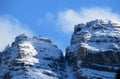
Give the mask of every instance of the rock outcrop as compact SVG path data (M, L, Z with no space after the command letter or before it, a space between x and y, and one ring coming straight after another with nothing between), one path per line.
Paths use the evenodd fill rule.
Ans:
M74 31L71 40L71 45L66 48L66 54L64 57L62 51L55 45L54 45L50 39L42 37L41 36L37 37L30 38L24 34L22 34L16 37L14 42L10 45L6 46L6 47L3 52L0 52L0 71L1 69L0 75L0 79L114 79L117 71L120 67L120 23L112 22L113 21L93 20L95 21L88 22L85 24L79 24L74 27Z
M117 23L110 21L97 20L99 19L92 21L85 24L79 24L74 27L74 32L71 39L71 44L66 50L66 58L69 63L69 64L72 68L73 72L74 72L77 79L96 78L106 79L107 78L113 79L112 73L114 74L120 66L120 23ZM108 71L111 76L110 75L106 75ZM88 75L88 72L92 72L90 73ZM101 74L101 73L105 72L103 73L105 74ZM97 70L96 72L94 71ZM101 77L99 76L101 75ZM101 72L98 72L99 71Z
M23 34L16 37L15 42L13 42L11 46L7 46L5 50L0 54L0 68L1 72L0 73L0 79L61 79L65 78L66 74L65 72L65 68L64 57L61 50L56 47L56 46L52 44L51 40L50 40L46 38L40 37L36 37L30 38Z

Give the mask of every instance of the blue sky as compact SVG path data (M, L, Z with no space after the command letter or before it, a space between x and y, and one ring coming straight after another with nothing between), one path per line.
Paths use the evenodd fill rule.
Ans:
M110 19L118 21L120 21L120 4L119 6L120 1L118 0L0 0L0 24L1 30L0 35L2 39L0 39L0 49L2 50L5 46L7 44L13 41L13 38L17 35L21 33L25 33L29 35L39 35L50 38L56 44L64 51L64 50L70 43L71 34L72 34L74 27L74 25L80 23L96 19Z

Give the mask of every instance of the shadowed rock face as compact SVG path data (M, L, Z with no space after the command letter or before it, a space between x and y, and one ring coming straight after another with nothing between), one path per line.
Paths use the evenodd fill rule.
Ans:
M113 51L107 51L101 52L103 51L96 52L96 54L92 53L93 51L86 49L88 48L81 47L77 49L79 50L75 51L78 52L76 54L76 58L90 63L94 63L104 65L113 65L120 66L120 52L117 52L117 53Z
M117 72L116 77L115 79L120 79L120 68Z
M71 44L70 46L66 48L66 58L75 73L79 73L80 76L81 74L80 67L85 68L93 69L101 71L115 72L118 70L114 67L120 67L120 23L116 23L111 21L95 20L94 21L88 22L85 24L79 24L74 27L74 31L71 40ZM109 66L111 67L112 65L112 68L109 68ZM79 70L80 72L78 72ZM79 62L81 63L78 63Z

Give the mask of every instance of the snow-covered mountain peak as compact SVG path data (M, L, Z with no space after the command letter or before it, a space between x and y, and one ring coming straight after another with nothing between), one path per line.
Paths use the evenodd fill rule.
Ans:
M45 37L39 36L35 36L31 38L24 34L21 34L15 38L15 42L28 41L40 41L48 43L52 43L53 42L49 39Z
M35 37L31 38L25 35L26 34L21 34L15 38L15 42L13 42L11 46L7 47L0 55L0 67L1 71L0 75L0 79L59 79L65 77L65 73L64 71L65 67L63 54L61 50L57 48L57 46L53 44L52 44L51 40L43 37ZM63 74L64 72L64 76Z
M120 67L120 23L109 20L103 20L97 19L86 23L82 23L75 26L74 29L71 40L71 44L66 49L66 54L64 58L62 51L55 45L54 45L50 39L40 36L28 37L27 35L23 34L20 35L16 37L14 42L10 46L8 45L3 52L0 53L0 68L1 72L0 75L0 79L114 79L116 74L116 72Z
M96 79L100 77L102 79L114 79L114 71L115 73L117 69L120 68L120 33L120 23L118 22L113 21L109 20L103 20L97 19L86 23L82 23L77 25L75 25L73 34L72 35L71 41L71 45L66 48L66 58L68 61L71 67L73 67L73 70L77 78L79 79L83 77L83 79L87 77L87 79ZM108 74L110 74L109 75L105 75ZM101 75L102 77L99 76ZM110 71L111 73L109 73ZM113 68L110 68L111 67ZM100 72L101 71L103 72ZM89 73L90 72L92 73ZM111 77L110 75L111 74Z
M74 33L78 32L83 29L86 30L86 29L89 30L101 30L99 29L104 30L111 30L109 29L114 30L120 30L120 22L110 21L112 20L105 20L97 19L92 21L85 23L87 24L82 23L75 26L74 29Z
M71 42L71 46L72 44L76 44L80 43L88 48L90 47L93 48L98 51L104 51L108 50L119 51L120 49L120 24L119 22L114 22L109 20L105 22L106 21L101 20L97 20L99 19L92 21L88 22L85 24L79 24L74 27L74 32L72 36Z

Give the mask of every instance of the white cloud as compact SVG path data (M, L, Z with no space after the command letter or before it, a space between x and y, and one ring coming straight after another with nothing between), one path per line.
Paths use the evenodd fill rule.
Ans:
M59 27L60 28L61 28L64 33L69 33L73 32L74 28L74 24L75 25L79 23L83 23L96 19L110 19L116 21L120 21L120 16L117 14L113 12L108 8L101 8L97 7L95 8L83 8L78 11L72 10L74 9L69 9L62 11L58 13L57 23Z
M13 40L14 42L14 38L18 35L24 33L31 36L32 35L34 34L27 28L26 27L26 26L22 24L16 19L11 16L5 16L7 15L3 16L0 16L0 51L2 51L6 45L10 44Z

